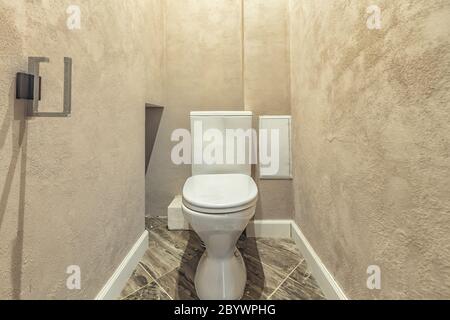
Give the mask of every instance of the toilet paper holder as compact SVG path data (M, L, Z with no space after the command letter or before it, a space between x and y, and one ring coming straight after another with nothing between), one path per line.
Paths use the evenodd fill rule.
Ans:
M69 117L71 113L72 83L72 59L67 57L64 58L64 93L63 112L39 112L39 102L41 99L42 89L41 91L42 84L42 80L40 76L40 63L49 63L50 59L46 57L29 57L28 62L28 73L17 73L16 78L16 99L21 99L28 100L28 104L26 110L26 115L29 117Z

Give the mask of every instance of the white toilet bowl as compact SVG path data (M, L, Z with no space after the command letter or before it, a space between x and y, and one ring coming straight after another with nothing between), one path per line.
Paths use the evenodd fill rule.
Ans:
M241 174L221 174L217 175L200 175L190 178L186 183L183 190L183 212L194 230L205 244L206 250L199 263L195 278L195 284L198 297L203 300L236 300L242 298L246 283L246 268L242 256L236 247L236 243L255 213L258 190L256 185L251 177Z

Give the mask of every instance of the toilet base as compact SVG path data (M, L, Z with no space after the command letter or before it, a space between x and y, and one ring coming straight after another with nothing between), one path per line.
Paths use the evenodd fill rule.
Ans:
M198 265L195 280L195 285L198 297L202 300L240 300L243 296L247 280L246 267L241 254L238 249L235 249L234 253L231 257L225 258L213 258L209 257L207 252L204 253Z

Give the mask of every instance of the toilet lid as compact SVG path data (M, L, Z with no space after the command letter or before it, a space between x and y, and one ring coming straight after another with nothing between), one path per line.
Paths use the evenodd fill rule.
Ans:
M241 174L220 174L218 175L200 175L189 178L186 183L183 190L183 201L193 206L206 209L230 209L231 212L233 208L240 207L253 203L257 199L258 193L258 189L253 179L249 176Z

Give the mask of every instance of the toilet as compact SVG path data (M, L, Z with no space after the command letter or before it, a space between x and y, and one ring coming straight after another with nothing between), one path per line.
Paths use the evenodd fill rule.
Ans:
M205 244L206 250L199 262L195 276L195 285L198 297L202 300L237 300L243 297L247 279L245 263L240 252L236 247L237 242L253 217L255 212L258 195L258 189L251 175L251 164L249 159L246 164L239 163L233 164L202 164L197 162L192 165L192 177L188 179L183 188L183 201L182 208L184 216L193 229ZM220 131L225 138L227 129L242 129L246 131L252 128L252 112L191 112L191 127ZM193 153L205 150L209 146L203 139L203 130L193 130L192 134L193 146ZM232 151L232 146L215 141L214 143L219 143L225 154ZM251 142L246 148L246 152L251 151Z

